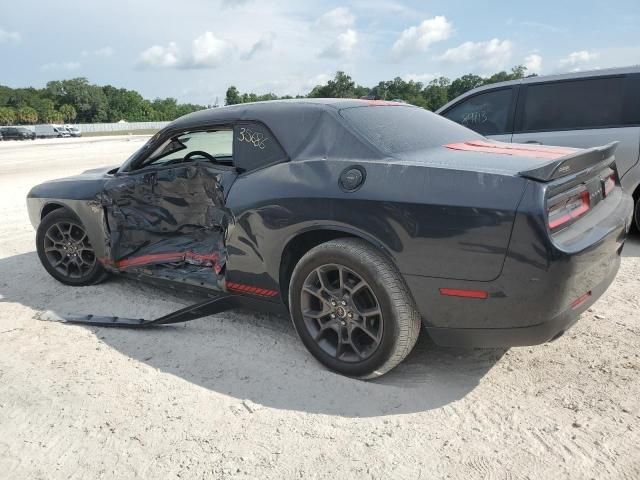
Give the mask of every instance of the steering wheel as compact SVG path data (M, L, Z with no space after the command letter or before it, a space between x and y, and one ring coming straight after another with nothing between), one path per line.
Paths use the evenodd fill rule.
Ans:
M196 156L200 156L205 158L212 162L218 162L217 158L203 151L199 151L195 150L197 151L192 151L187 154L184 158L183 161L187 161L191 160L192 157Z

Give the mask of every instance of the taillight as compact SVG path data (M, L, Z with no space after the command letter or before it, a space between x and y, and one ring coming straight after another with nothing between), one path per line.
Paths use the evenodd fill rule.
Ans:
M548 223L550 230L554 231L558 230L564 225L577 219L586 213L590 207L590 200L589 193L585 188L584 190L573 194L563 195L550 199L548 209Z
M604 196L606 197L612 192L615 187L616 183L616 174L614 173L606 177L603 181L603 188Z

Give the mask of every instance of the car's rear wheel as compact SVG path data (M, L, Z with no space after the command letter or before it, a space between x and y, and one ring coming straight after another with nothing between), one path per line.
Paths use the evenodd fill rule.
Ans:
M362 240L349 238L331 241L317 246L304 255L293 271L289 293L289 306L296 331L307 348L323 365L344 375L365 379L377 377L386 373L402 361L414 346L419 333L421 320L413 299L402 277L386 256Z
M42 264L49 274L59 281L68 285L79 286L93 285L102 281L107 277L107 273L97 259L95 251L89 239L85 228L75 215L64 209L58 209L48 214L41 222L37 230L36 242L38 255Z

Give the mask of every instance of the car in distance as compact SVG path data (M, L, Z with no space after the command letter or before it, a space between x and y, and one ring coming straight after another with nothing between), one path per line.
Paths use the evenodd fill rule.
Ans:
M60 138L72 136L70 134L64 126L51 124L43 124L41 125L35 125L34 129L37 138Z
M25 127L5 127L1 129L0 128L0 132L4 140L35 140L35 132Z
M633 195L635 202L635 224L640 230L640 66L625 68L607 69L541 77L532 77L480 87L463 94L440 108L437 113L468 127L487 137L506 142L556 145L561 146L587 148L615 141L620 142L615 155L623 188Z
M63 125L63 126L67 131L71 137L81 137L82 135L80 130L78 127L71 125Z
M615 144L585 150L491 142L475 132L421 108L390 102L337 99L309 99L244 104L202 111L179 118L160 131L120 167L97 170L35 186L28 195L28 212L37 231L36 246L42 265L57 281L76 286L96 284L113 272L172 286L181 290L234 293L260 303L264 309L288 311L304 345L324 365L343 374L360 378L376 378L396 366L411 351L422 325L437 344L487 347L538 344L561 335L612 283L620 264L620 255L631 219L632 199L620 189L614 157Z

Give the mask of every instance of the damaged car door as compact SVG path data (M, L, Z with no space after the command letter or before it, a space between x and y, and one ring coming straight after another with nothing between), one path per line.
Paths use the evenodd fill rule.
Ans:
M131 171L117 175L106 184L101 200L105 209L108 234L106 254L103 264L108 268L119 271L130 271L166 280L187 283L217 290L222 288L226 257L225 236L231 217L225 206L225 198L238 173L233 164L233 132L230 128L180 133L166 140L143 160Z

